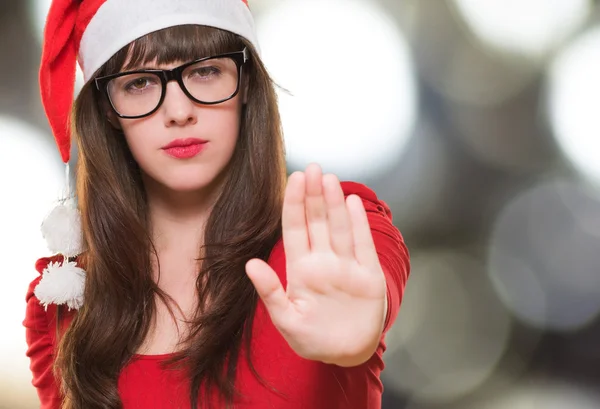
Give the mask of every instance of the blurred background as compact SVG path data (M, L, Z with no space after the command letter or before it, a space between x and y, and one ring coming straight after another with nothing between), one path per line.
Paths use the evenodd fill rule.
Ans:
M398 320L387 338L384 409L433 409L581 409L600 408L600 262L600 6L593 0L251 0L266 65L281 88L281 102L290 172L315 161L341 178L367 183L390 205L412 255L412 272ZM25 355L23 320L27 284L36 276L33 266L37 257L49 255L38 226L64 189L64 171L40 104L37 78L42 27L50 0L0 0L0 246L3 282L0 288L0 409L30 409L38 406Z

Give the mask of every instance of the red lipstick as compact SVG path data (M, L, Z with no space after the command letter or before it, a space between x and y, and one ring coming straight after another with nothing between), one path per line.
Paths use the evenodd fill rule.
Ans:
M186 139L178 139L174 140L162 148L167 154L175 158L180 159L186 159L191 158L199 154L205 147L208 141L196 138L188 138Z

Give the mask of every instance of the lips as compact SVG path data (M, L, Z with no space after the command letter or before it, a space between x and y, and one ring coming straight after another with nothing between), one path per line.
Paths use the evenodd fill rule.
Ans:
M189 146L202 144L207 143L207 141L202 139L194 138L189 138L185 139L176 139L161 148L165 150L173 148L189 147Z
M167 145L162 148L168 155L177 159L188 159L196 156L206 147L207 141L201 139L193 138L189 138L187 139L178 139L173 141Z

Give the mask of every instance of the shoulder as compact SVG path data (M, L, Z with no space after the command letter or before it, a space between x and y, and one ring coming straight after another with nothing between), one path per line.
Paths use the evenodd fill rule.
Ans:
M340 184L345 195L348 196L354 194L359 196L365 200L374 201L379 200L376 194L371 188L364 184L352 181L341 181Z
M43 273L47 266L54 262L62 262L62 256L56 256L54 257L47 257L38 259L35 264L35 268L39 275L30 282L26 294L26 311L23 323L26 329L26 339L29 346L27 356L33 356L32 350L39 350L41 344L46 348L53 346L53 334L49 329L50 325L56 313L54 305L43 307L36 295L36 289L43 277Z
M85 272L82 265L80 257L65 259L61 254L55 256L39 258L34 266L40 275L33 280L29 287L28 298L34 296L36 297L43 307L47 309L51 305L65 305L70 310L78 310L82 305L85 286Z
M28 323L33 325L45 321L48 314L49 306L44 307L36 294L36 290L38 287L48 266L54 263L62 263L63 259L62 254L50 257L43 257L36 260L35 265L35 269L39 275L32 280L29 285L27 290L25 299L27 306L25 323L26 327Z
M61 254L48 257L42 257L36 260L35 265L35 269L39 275L32 280L28 286L25 298L27 306L24 324L27 328L35 330L45 330L48 323L54 323L57 315L57 309L61 303L57 302L57 298L53 293L57 292L64 293L68 285L65 286L63 282L68 281L69 277L59 277L58 281L53 277L49 278L47 273L58 269L63 265L64 258ZM67 315L70 316L73 310L69 310Z
M27 304L25 318L23 322L27 346L26 355L30 360L30 368L32 375L32 384L36 389L42 408L60 407L61 398L60 389L56 380L53 368L57 332L56 330L57 306L53 304L43 307L36 295L36 290L48 266L54 263L60 263L64 260L62 256L39 258L35 264L35 268L39 274L29 285L26 296Z
M362 199L365 209L368 213L376 212L392 221L392 213L387 203L378 197L374 190L364 184L351 181L342 181L340 184L345 196L356 195Z

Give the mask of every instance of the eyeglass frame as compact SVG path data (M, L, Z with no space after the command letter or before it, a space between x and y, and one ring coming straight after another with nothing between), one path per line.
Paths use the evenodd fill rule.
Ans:
M99 77L94 80L97 90L103 93L106 97L113 111L119 118L128 119L137 119L146 117L155 113L163 104L166 94L167 84L172 81L176 81L188 98L197 103L205 105L216 105L227 101L233 98L239 93L242 76L242 68L250 58L249 52L245 46L241 51L230 52L217 55L200 58L171 69L164 70L158 69L145 69L122 72L110 75ZM184 70L190 66L205 61L218 58L231 58L236 64L238 75L236 90L228 97L218 101L212 102L207 102L199 100L192 95L184 84L182 76ZM154 109L147 113L142 115L132 116L123 115L118 112L111 99L108 89L109 82L117 78L128 75L145 73L153 74L160 78L162 87L161 92L161 97Z

